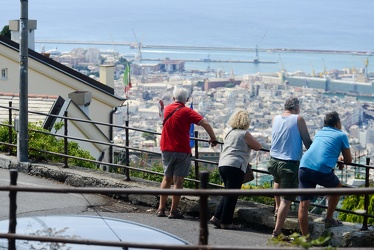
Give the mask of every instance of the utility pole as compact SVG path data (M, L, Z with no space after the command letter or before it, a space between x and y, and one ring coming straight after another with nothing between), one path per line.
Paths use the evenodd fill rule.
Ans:
M20 46L19 50L20 58L20 71L19 94L19 117L17 143L17 158L18 162L28 162L28 0L20 0L21 6L20 29L21 33L20 40Z

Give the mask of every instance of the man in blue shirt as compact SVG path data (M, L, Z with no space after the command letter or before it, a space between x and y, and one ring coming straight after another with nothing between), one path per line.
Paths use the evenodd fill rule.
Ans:
M314 188L318 185L328 188L333 188L342 187L342 184L336 175L335 175L333 170L338 160L347 164L351 163L352 158L347 135L341 131L341 122L338 113L334 111L326 114L324 120L324 126L315 136L312 144L303 156L300 162L299 175L299 188ZM303 236L307 236L309 234L308 225L308 210L312 196L308 195L300 196L300 203L298 217L301 232ZM329 196L328 202L328 206L324 222L326 228L342 225L341 222L333 218L333 214L340 198L340 195ZM338 163L340 170L344 167L343 163ZM339 156L341 152L343 156Z

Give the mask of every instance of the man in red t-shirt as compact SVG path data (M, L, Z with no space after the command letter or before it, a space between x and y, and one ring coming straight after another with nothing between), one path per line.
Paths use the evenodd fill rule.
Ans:
M182 189L183 185L184 179L189 173L191 165L191 159L190 136L189 132L191 123L202 126L210 136L209 144L212 146L218 145L215 134L211 126L202 116L192 109L184 105L188 100L188 90L184 88L178 88L174 90L173 95L174 103L171 104L165 107L164 112L163 128L161 135L160 147L162 152L162 160L164 171L164 177L161 185L161 189L170 188L173 182L175 189ZM175 218L180 219L184 218L182 214L177 210L180 199L180 195L173 195L170 213L168 217L171 219ZM159 217L166 217L165 212L166 203L167 199L167 195L160 195L160 201L158 210L156 214Z

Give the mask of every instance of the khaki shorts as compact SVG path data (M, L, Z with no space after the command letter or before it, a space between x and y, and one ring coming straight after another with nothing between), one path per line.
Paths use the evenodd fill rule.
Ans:
M162 162L164 170L164 174L168 177L177 176L187 177L189 174L191 166L191 159L192 155L187 153L174 152L166 151L162 151Z
M268 170L273 176L274 182L278 183L280 184L280 188L298 188L298 177L299 161L292 161L282 160L274 158L270 158L268 165ZM283 196L282 195L283 199L292 201L296 199L296 196Z

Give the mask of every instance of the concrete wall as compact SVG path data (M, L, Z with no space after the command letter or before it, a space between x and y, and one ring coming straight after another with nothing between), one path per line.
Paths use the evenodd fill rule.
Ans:
M322 78L300 77L285 77L285 80L287 80L290 86L305 87L318 89L322 89L328 91L349 93L361 95L370 95L370 96L374 95L374 83L372 82L366 83L362 82L358 82L338 80L329 80Z

